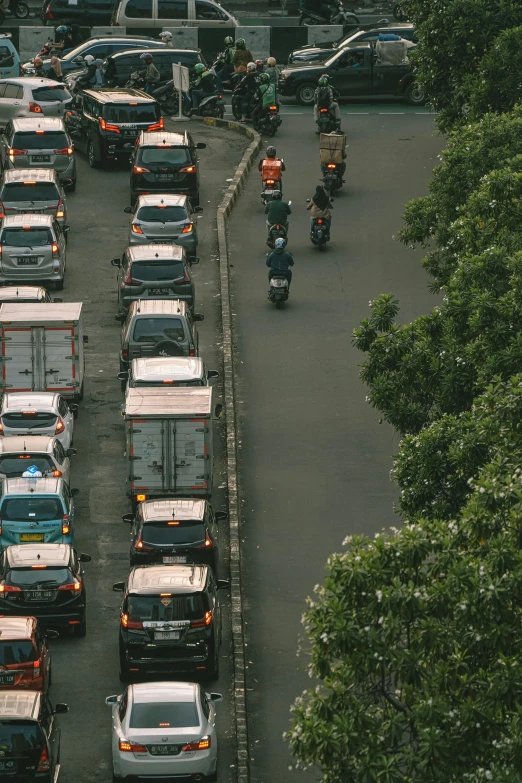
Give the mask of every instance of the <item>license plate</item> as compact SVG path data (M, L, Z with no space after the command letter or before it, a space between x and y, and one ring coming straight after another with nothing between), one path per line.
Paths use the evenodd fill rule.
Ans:
M29 601L48 601L52 600L53 596L53 591L35 590L30 591L24 591L24 597Z
M37 257L29 257L23 256L25 257L18 257L17 261L19 266L20 265L37 265L38 261Z
M157 180L167 180L171 179L172 175L168 173L161 173L155 175Z
M180 640L181 631L155 631L154 636L155 640Z
M31 158L32 162L50 162L50 156L48 155L32 155Z
M160 756L169 755L175 755L179 754L180 750L179 746L175 745L168 744L164 745L149 745L148 748L151 755L162 755Z
M165 564L182 563L186 563L187 561L187 556L177 555L179 556L163 556L163 563Z
M14 684L14 675L11 675L8 674L4 675L0 675L0 686L3 685L9 685Z
M24 534L20 534L20 541L25 542L29 541L44 542L44 533L26 533Z
M13 760L0 760L0 771L7 772L15 772L17 768L17 762Z
M170 288L165 287L163 288L155 288L153 289L149 288L148 291L148 295L151 296L156 296L161 294L164 295L171 295L171 292L172 293Z
M138 132L137 130L132 130L124 129L124 136L129 137L136 137Z

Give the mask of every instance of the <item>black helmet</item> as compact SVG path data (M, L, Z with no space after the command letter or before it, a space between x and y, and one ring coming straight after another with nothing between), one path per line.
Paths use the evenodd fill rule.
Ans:
M281 191L277 190L274 190L272 194L272 199L275 200L281 200L282 198L282 196Z
M276 156L276 148L271 145L266 148L266 156L269 158L275 158Z

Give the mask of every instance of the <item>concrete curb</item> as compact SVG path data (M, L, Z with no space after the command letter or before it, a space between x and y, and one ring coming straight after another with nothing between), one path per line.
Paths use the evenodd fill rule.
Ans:
M242 190L250 170L262 144L260 135L246 126L212 118L204 118L204 124L232 130L252 139L217 210L217 219L223 343L224 391L225 399L227 456L227 472L230 539L230 560L233 646L234 698L237 751L237 783L249 783L249 755L246 702L245 656L241 583L240 527L237 455L237 431L235 394L233 337L226 223L236 201Z

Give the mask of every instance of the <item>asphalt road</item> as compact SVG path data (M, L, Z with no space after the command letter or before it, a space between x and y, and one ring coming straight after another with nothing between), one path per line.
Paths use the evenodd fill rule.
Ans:
M120 594L112 592L112 583L127 578L129 527L121 522L121 515L131 510L125 495L124 430L120 412L123 399L117 379L120 326L116 321L115 271L108 261L121 254L126 245L129 216L122 212L129 202L128 169L90 170L83 155L78 154L78 191L68 196L69 237L66 284L63 298L67 301L82 301L89 343L86 347L86 393L75 428L75 447L79 450L72 467L72 486L80 488L77 504L76 547L92 555L94 561L85 567L88 598L88 631L85 639L62 637L52 642L53 678L51 701L69 703L70 713L61 718L62 747L60 783L109 783L112 779L110 744L110 709L104 705L104 697L124 690L118 678L118 639ZM203 215L199 221L200 241L199 249L200 265L194 268L197 310L205 314L205 322L199 325L201 353L209 368L220 369L219 302L217 279L215 212L221 194L241 157L246 140L223 131L207 128L194 120L190 128L196 140L207 142L207 149L200 151ZM221 680L211 686L225 697L219 708L218 727L220 739L219 781L231 780L235 760L231 710L230 619L227 592L223 591L224 625ZM213 501L215 509L223 508L223 425L219 422L216 433L217 481ZM226 577L228 553L225 524L222 528L221 576ZM215 402L222 398L218 381Z
M274 141L279 155L285 158L284 196L293 201L289 245L296 262L289 303L279 311L267 300L265 228L258 171L252 171L247 189L234 210L229 230L237 351L239 418L241 429L242 558L248 671L247 686L252 783L268 783L319 779L319 774L290 772L293 763L281 735L289 726L289 707L295 697L309 685L306 653L296 657L305 599L323 578L326 559L331 552L340 550L344 536L358 532L372 533L393 522L396 490L388 478L397 441L390 427L379 424L377 414L365 402L365 389L358 379L358 366L363 358L351 345L351 330L369 313L368 302L382 292L394 291L401 303L401 319L407 322L433 306L418 256L391 239L400 226L404 202L426 192L431 171L442 145L430 115L396 103L392 114L389 106L343 106L348 143L346 184L335 201L331 243L322 255L310 244L305 198L313 194L320 175L318 141L309 110L284 109L284 121Z

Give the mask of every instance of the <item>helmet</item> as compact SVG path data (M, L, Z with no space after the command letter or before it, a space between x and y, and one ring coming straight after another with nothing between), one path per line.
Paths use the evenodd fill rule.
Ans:
M282 199L282 195L281 191L277 190L275 190L272 195L272 199L276 200L280 200Z
M276 59L273 57L269 57L267 60L267 66L272 67L276 66Z
M95 62L95 58L91 55L86 55L84 58L84 62L89 66L93 63Z
M256 69L256 64L253 62L249 62L247 65L247 71L252 72L254 72Z
M70 30L69 29L66 25L61 25L56 28L56 32L59 33L66 33Z
M231 36L227 36L224 40L225 45L233 45L234 41L232 37Z
M245 49L246 47L246 43L244 39L242 38L240 38L236 40L236 47L240 49Z
M140 59L143 60L150 61L152 62L153 61L153 57L151 53L148 52L140 54Z
M202 74L206 69L204 64L202 63L197 63L194 68L194 72L197 74Z
M159 37L162 41L167 42L172 40L172 35L169 31L165 31L161 33L160 33Z
M260 70L262 69L264 65L264 61L260 59L259 59L255 61L256 67L259 71Z
M37 57L34 58L33 63L35 67L39 67L43 65L43 62L41 58L37 56Z
M265 73L262 73L260 77L260 81L262 84L266 84L270 82L270 78L269 74Z
M276 148L271 145L266 148L266 156L269 158L275 158L276 156Z
M322 75L318 81L318 85L321 86L329 86L329 79L328 75L324 74L325 75Z
M286 245L286 240L282 237L278 237L275 241L275 249L284 249Z

